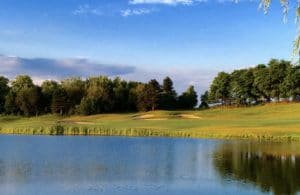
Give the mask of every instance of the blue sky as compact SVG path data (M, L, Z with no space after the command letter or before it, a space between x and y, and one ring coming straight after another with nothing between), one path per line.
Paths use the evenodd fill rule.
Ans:
M111 76L120 76L126 79L136 79L144 81L153 77L160 79L168 75L174 78L177 87L181 90L189 84L194 84L200 92L207 89L210 81L217 72L222 70L229 71L236 68L252 66L261 63L265 63L271 58L279 58L290 59L292 51L292 43L297 31L294 21L293 5L290 6L289 22L284 25L282 11L279 3L274 1L268 14L264 15L262 10L258 11L259 1L240 0L239 4L228 0L53 0L49 1L43 0L0 0L0 73L12 78L15 74L24 73L29 74L37 80L57 78L76 75L81 76L104 74Z

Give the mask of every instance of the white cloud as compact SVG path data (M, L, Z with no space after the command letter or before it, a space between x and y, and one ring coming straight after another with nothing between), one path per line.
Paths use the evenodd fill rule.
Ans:
M154 9L150 9L140 8L138 9L129 9L121 10L121 16L126 17L136 15L144 15L149 14L155 11Z
M103 15L102 11L96 8L92 8L90 5L86 4L82 5L79 5L77 9L73 11L74 16L75 15L88 14L96 15L100 16L98 15Z
M129 4L157 4L174 5L180 4L185 5L191 5L196 2L205 2L208 0L129 0Z
M15 57L11 56L6 56L0 55L0 65L1 63L0 67L1 65L0 69L0 73L1 71L3 72L7 72L14 68L16 68L19 64L18 60Z
M150 69L140 68L132 66L105 64L94 62L87 59L61 59L39 58L26 58L11 56L0 55L0 74L9 78L12 79L17 75L24 74L30 75L36 84L40 84L45 80L53 79L58 80L72 76L88 77L91 76L106 75L112 78L119 76L123 79L136 81L147 82L151 79L156 79L161 83L166 76L170 76L174 82L174 85L178 93L182 93L189 85L194 85L197 91L200 94L207 90L212 80L218 71L214 70L192 69L188 70L182 68L166 70L160 69L156 70Z
M130 66L121 65L113 64L107 64L95 62L87 59L62 59L40 58L26 58L0 55L0 75L3 75L12 78L20 74L27 74L35 78L42 78L47 79L51 78L56 79L63 78L71 76L80 76L84 77L102 75L114 76L117 75L122 75L134 72L136 67Z

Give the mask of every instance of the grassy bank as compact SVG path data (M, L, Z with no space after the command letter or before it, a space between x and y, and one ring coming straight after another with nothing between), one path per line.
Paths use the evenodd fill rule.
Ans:
M273 104L244 108L219 108L202 111L159 111L143 113L119 114L106 114L90 116L82 116L62 117L50 115L28 118L9 116L0 117L0 134L22 134L45 135L80 135L103 136L159 136L182 137L205 138L249 138L258 139L287 140L300 140L300 104L291 103L289 104Z

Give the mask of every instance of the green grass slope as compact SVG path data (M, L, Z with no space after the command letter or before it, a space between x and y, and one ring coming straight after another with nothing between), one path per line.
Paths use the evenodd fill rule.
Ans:
M119 136L164 136L205 138L244 138L267 139L279 139L300 140L300 104L295 103L285 104L270 104L262 106L249 107L245 108L218 108L201 111L158 111L142 113L116 114L105 114L89 116L80 116L62 117L50 115L28 118L9 116L0 117L0 133L5 134L27 134L50 135L93 135L108 136L112 135Z

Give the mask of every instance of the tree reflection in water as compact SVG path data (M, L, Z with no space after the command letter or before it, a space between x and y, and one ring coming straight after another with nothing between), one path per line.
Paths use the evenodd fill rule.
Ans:
M236 180L245 183L251 183L260 188L262 192L272 192L275 194L295 194L300 191L300 143L286 143L246 142L227 142L217 147L214 153L214 164L215 168L221 177L223 179Z

